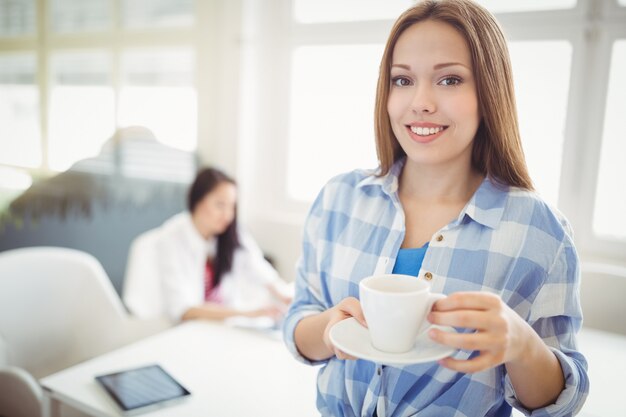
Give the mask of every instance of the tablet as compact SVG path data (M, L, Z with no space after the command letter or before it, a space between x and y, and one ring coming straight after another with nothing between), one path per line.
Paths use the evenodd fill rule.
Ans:
M157 364L135 368L109 374L96 376L96 380L111 396L125 415L133 415L172 404L178 400L188 397L191 393Z

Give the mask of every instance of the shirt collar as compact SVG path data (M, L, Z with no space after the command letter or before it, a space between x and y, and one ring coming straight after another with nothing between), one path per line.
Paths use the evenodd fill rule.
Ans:
M507 198L508 186L498 184L486 177L481 184L453 224L457 224L461 222L466 215L476 222L485 226L495 229L498 225L502 218ZM388 173L382 176L378 175L380 168L370 171L370 175L365 176L357 185L357 187L377 186L381 188L384 193L397 200L399 177L405 164L406 158L401 158L393 164Z
M184 232L193 246L195 248L199 251L202 251L205 255L210 256L214 256L217 250L217 239L213 238L213 239L206 240L198 231L193 223L193 220L190 212L187 211L182 214L184 227Z
M399 177L404 166L406 158L401 158L393 164L387 174L380 176L380 167L375 170L371 170L368 175L363 178L357 185L357 188L371 186L377 186L381 187L384 193L394 198L397 196L399 181Z
M508 196L509 187L505 185L501 185L494 182L488 178L485 178L464 209L457 220L461 221L465 215L466 215L478 223L493 229L496 229L502 218Z

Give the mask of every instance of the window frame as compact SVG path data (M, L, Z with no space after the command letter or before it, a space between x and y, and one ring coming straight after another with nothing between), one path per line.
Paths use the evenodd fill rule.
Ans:
M596 236L593 232L593 210L601 146L600 141L591 141L586 138L597 137L603 128L610 55L613 40L626 37L626 7L618 5L617 0L579 0L573 8L560 10L500 13L496 15L509 41L566 40L572 45L572 58L563 147L558 206L571 223L579 253L584 262L603 261L625 265L626 241ZM253 216L269 223L294 225L301 222L310 206L310 202L304 203L289 198L284 177L288 175L286 159L289 137L285 116L289 109L289 94L291 57L296 47L304 45L318 45L374 43L386 40L392 21L380 21L317 23L298 23L291 17L291 0L280 0L273 5L274 9L259 19L261 37L266 41L260 43L261 52L259 66L268 65L267 61L274 62L275 74L258 90L261 96L273 92L272 105L274 112L258 107L259 113L255 125L260 132L258 148L273 150L262 155L251 172L263 172L264 176L246 177L255 187Z
M620 6L616 0L601 1L597 0L588 0L586 12L588 17L585 38L585 48L579 59L581 60L577 85L572 91L579 91L579 97L571 103L573 114L567 125L566 135L572 136L572 152L577 151L569 159L568 171L563 173L567 179L567 191L563 191L563 210L577 215L572 221L579 252L587 259L595 261L605 261L626 264L626 240L595 235L593 231L593 218L601 152L601 140L603 135L611 56L614 40L626 39L626 6ZM597 144L588 138L599 138ZM576 167L576 162L580 162L580 167ZM582 177L582 181L577 181L577 177Z
M42 163L37 167L32 168L2 163L3 166L27 173L34 178L48 177L57 173L49 165L49 118L50 94L52 86L50 62L52 53L61 51L102 50L109 52L112 57L111 84L115 97L115 129L122 127L119 122L119 98L122 87L121 72L121 52L127 49L185 46L193 49L195 56L195 75L194 86L198 93L197 143L196 152L203 161L217 164L223 167L236 169L236 149L226 148L218 138L232 126L236 125L238 101L231 94L225 95L225 91L238 91L237 76L226 78L224 74L232 74L234 68L239 68L239 51L234 46L241 30L241 0L195 0L194 13L194 25L189 27L162 27L134 29L122 27L121 0L109 0L112 22L108 29L87 32L53 33L51 21L51 0L36 0L36 33L28 35L0 38L0 54L18 52L32 52L36 54L37 66L36 83L39 93L39 129L41 133L41 145Z

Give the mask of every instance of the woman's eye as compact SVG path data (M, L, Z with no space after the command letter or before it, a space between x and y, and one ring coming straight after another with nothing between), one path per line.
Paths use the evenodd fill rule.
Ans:
M440 85L449 86L453 86L458 85L463 81L458 77L454 76L450 76L442 79L439 83Z
M411 81L408 78L404 77L394 77L392 80L392 84L395 86L402 87L411 85Z

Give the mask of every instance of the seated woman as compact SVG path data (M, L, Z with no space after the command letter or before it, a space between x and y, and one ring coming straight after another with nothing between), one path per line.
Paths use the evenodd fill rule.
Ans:
M207 167L198 173L189 191L188 198L188 211L177 214L165 222L158 231L154 246L165 311L172 321L196 319L224 319L234 316L256 317L265 316L277 318L283 313L285 305L290 302L285 283L270 264L265 260L260 249L250 236L238 229L236 214L237 189L234 181L219 170Z

